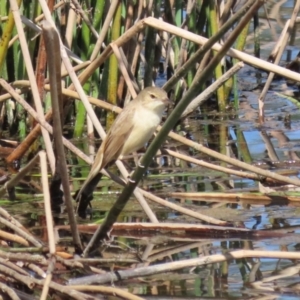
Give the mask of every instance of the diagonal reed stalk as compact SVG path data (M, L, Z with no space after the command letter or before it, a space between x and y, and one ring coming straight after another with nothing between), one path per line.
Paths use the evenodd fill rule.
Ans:
M97 230L84 251L84 256L86 256L94 251L96 251L102 239L106 237L108 232L111 228L112 224L116 221L121 211L122 211L134 190L138 184L149 165L153 157L154 157L160 146L165 140L185 109L192 100L193 90L196 87L191 87L175 108L154 140L150 145L145 154L142 158L140 163L141 165L136 169L127 185L123 190L114 205L109 212L102 225ZM219 52L214 57L209 64L204 70L195 83L199 85L203 84L207 77L211 75L216 66L221 60L230 48L241 31L254 14L263 3L265 1L256 1L250 8L240 22L233 31Z

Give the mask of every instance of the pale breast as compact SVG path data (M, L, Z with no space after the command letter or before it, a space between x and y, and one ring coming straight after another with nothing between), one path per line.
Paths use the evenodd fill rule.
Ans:
M149 140L153 134L160 122L163 111L159 112L147 109L147 108L142 107L138 109L133 118L134 120L134 126L132 131L124 145L122 151L122 155L126 155L138 150L144 146Z

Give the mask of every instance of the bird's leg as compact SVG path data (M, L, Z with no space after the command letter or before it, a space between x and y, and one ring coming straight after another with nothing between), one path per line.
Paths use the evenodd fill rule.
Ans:
M136 165L138 165L139 161L139 156L137 152L135 152L137 151L133 152L133 156L135 164Z

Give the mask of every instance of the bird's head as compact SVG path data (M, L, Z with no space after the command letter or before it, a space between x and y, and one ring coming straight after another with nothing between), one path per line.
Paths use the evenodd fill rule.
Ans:
M139 95L143 104L144 105L150 109L159 111L164 110L164 109L167 105L171 104L171 102L168 98L167 92L162 89L157 87L146 87Z

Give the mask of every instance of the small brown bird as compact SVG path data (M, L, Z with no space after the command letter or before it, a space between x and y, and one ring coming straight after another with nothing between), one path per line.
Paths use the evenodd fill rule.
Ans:
M156 87L148 87L139 93L137 97L128 104L118 116L108 132L106 137L103 141L97 153L89 175L81 188L75 195L75 200L79 202L78 213L81 215L80 211L84 210L91 199L93 191L101 178L100 171L110 163L125 155L129 154L142 148L149 140L155 131L161 120L165 108L170 102L165 91Z

